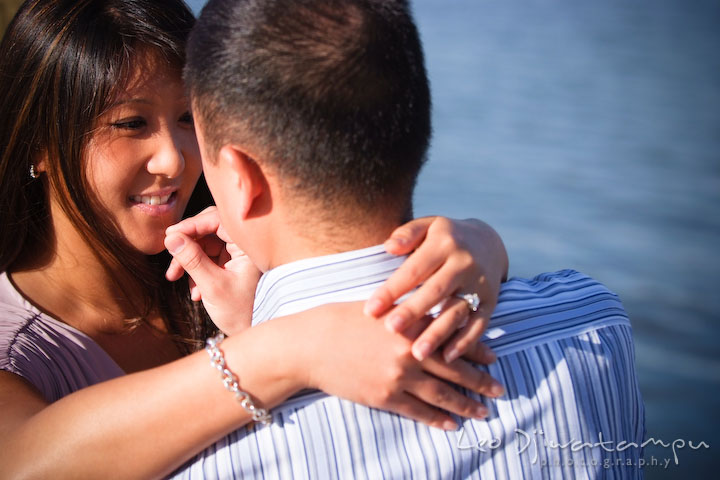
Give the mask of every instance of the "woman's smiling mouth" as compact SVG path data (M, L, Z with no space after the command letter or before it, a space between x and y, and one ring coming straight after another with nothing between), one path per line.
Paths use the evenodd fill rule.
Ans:
M147 205L162 205L167 204L169 200L173 193L165 195L159 196L151 195L138 195L130 197L132 202L137 203L141 203Z
M155 216L163 215L170 212L174 212L177 201L178 193L176 189L171 191L159 192L147 195L132 195L129 199L132 206L139 209L147 214Z

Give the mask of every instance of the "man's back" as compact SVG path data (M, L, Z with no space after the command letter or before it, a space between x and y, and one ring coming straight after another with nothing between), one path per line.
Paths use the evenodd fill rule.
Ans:
M412 211L412 190L427 153L431 130L431 100L421 43L407 0L211 0L202 12L189 41L185 78L191 95L203 157L204 173L228 235L265 274L257 289L254 323L326 303L364 299L403 262L378 247L349 251L382 242ZM465 420L456 432L435 430L397 416L317 393L304 394L274 409L272 425L236 432L186 468L185 477L350 478L540 478L607 476L604 461L624 463L612 469L616 477L637 477L640 448L618 442L642 442L643 410L636 382L630 325L618 299L603 286L581 274L567 271L506 283L486 340L500 358L488 370L508 390L504 399L486 400L491 414L487 420ZM317 254L346 252L317 258Z
M488 372L506 387L506 396L496 400L483 399L491 412L487 420L463 420L456 432L443 432L395 415L315 392L299 395L273 410L274 422L268 426L237 431L197 458L179 476L183 478L527 478L640 478L639 462L644 431L644 414L635 374L631 328L619 299L602 285L580 273L568 270L538 276L531 280L513 279L505 284L485 340L499 356ZM386 254L380 246L367 249L307 259L280 266L264 275L257 291L254 324L330 302L365 299L403 260Z

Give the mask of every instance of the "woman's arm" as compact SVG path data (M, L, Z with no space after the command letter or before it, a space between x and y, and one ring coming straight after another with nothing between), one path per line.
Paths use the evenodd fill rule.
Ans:
M224 387L206 352L202 351L163 366L111 380L78 391L48 405L36 390L18 376L0 371L0 478L153 478L168 474L198 452L231 431L249 422L249 416ZM362 304L358 302L325 306L268 322L230 337L221 344L228 366L238 377L241 389L250 393L257 406L271 408L302 388L316 388L366 405L396 412L439 428L458 427L445 412L429 406L441 402L446 409L467 417L482 417L486 415L485 407L459 393L437 377L448 378L475 391L489 390L492 381L487 374L460 360L447 365L438 355L418 363L409 352L413 337L423 326L411 328L402 335L387 331L380 322L369 320L360 315Z
M420 321L430 309L455 293L477 293L481 300L479 309L471 315L464 301L455 299L413 344L413 354L421 361L444 343L443 354L446 361L450 362L468 351L478 340L486 328L497 301L501 283L507 279L509 261L502 239L492 227L478 220L453 220L442 217L424 217L410 222L395 230L385 244L386 250L395 255L411 254L403 264L366 302L364 313L375 317L385 315L387 328L399 332ZM260 273L224 233L215 207L210 207L201 213L168 228L166 245L175 257L167 271L167 280L176 281L187 271L190 275L193 300L201 300L219 328L227 333L249 327L251 313L246 307L252 304L254 289L247 286L256 283ZM404 294L419 286L418 290L397 306L393 304ZM495 357L488 349L481 363L491 363ZM179 238L183 247L188 243L192 247L183 253L175 247ZM195 279L203 284L204 296L195 284ZM242 300L235 308L228 298ZM205 262L209 256L214 262Z
M442 331L457 332L457 321L468 318L469 309L463 300L451 299L448 307L436 320L429 322L421 306L416 319L403 327L404 336L397 335L395 339L400 342L393 352L398 355L395 360L388 359L387 370L403 365L398 376L378 385L372 392L385 389L385 400L380 406L377 397L371 405L394 411L428 423L438 416L438 408L473 418L482 407L459 394L446 383L427 377L431 375L490 396L498 396L503 390L493 379L483 378L481 383L472 372L477 371L464 362L445 359L445 368L438 368L439 355L423 354L422 358L410 362L402 346L410 340L427 338L427 334L449 336ZM241 330L249 325L247 301L236 301L247 297L247 274L244 267L234 269L230 254L222 254L226 240L231 251L234 247L229 238L225 238L216 208L211 207L200 214L169 228L166 245L175 258L166 273L169 280L177 280L186 270L195 282L193 298L202 300L219 327L229 333ZM413 232L406 233L408 239L427 235L427 239L414 255L409 258L411 272L416 271L434 255L437 264L424 270L438 270L423 288L432 283L451 283L433 292L418 292L413 298L430 303L427 310L459 285L470 284L470 288L490 284L494 297L488 295L484 303L487 312L492 311L507 262L501 242L499 260L490 259L490 265L498 264L492 280L478 279L478 270L471 254L459 246L463 235L488 230L477 223L427 219L409 224ZM489 363L495 360L489 349L478 346L477 338L485 327L484 312L480 310L468 325L459 331L459 341L465 341L464 351L472 350L476 362ZM335 316L344 320L335 324L351 330L350 325L356 325L358 336L365 323L371 323L376 330L362 338L370 343L385 334L383 322L371 322L358 311ZM355 381L350 390L333 390L322 380L336 381L332 377L320 375L312 384L328 392L366 404L370 399L353 397L358 387L370 387L372 378L365 379L369 384ZM352 349L337 348L341 340L339 332L339 339L331 349L310 349L320 353L308 364L314 367L337 355L349 356ZM407 382L409 368L415 368L414 375L423 377L423 382ZM407 282L408 273L400 270L394 281ZM359 352L359 359L365 358L373 345ZM447 232L444 225L458 226L457 231ZM441 249L435 244L439 239L446 246ZM346 358L343 362L350 364L356 359ZM483 253L495 253L490 246ZM334 345L332 339L326 336L328 345ZM460 370L467 375L455 375ZM426 275L420 271L415 277ZM490 228L491 235L499 238ZM380 352L372 358L379 358Z
M166 365L104 382L75 392L49 405L42 400L37 391L14 374L0 371L0 478L151 478L167 474L209 444L251 419L224 387L217 371L210 366L208 353L202 351ZM275 324L264 325L228 339L221 345L230 368L240 376L242 389L251 393L257 404L270 408L308 385L300 383L301 376L291 358L298 333L293 322L281 321Z
M502 386L489 375L467 361L478 362L488 356L487 347L477 341L462 358L447 364L439 353L432 354L420 363L410 352L413 342L427 326L430 320L426 318L398 334L385 328L382 321L378 322L360 315L362 304L357 303L331 304L299 314L308 325L313 325L312 334L304 337L301 355L307 365L307 383L328 393L373 407L394 412L438 428L456 430L457 424L444 412L450 412L466 418L484 418L488 414L485 406L460 393L452 384L460 386L489 397L496 397L504 393Z
M485 330L496 305L501 283L507 279L509 260L502 239L492 227L478 220L454 220L441 217L424 217L410 222L395 230L385 245L387 252L398 255L410 254L409 259L366 301L365 314L376 316L385 314L387 327L395 331L401 331L419 320L435 305L456 293L477 293L481 300L478 310L471 315L464 301L455 299L413 344L413 353L417 359L422 359L442 346L445 360L450 362L463 354L476 343ZM419 286L409 298L395 306L395 302L406 293ZM488 349L489 356L481 363L492 363L494 357Z

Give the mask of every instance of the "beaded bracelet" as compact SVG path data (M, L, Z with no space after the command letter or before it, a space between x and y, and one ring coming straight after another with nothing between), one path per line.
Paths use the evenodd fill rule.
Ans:
M215 336L207 339L205 349L208 353L210 357L210 364L220 372L222 381L225 388L229 391L234 394L236 399L245 410L252 416L252 420L266 425L271 422L272 416L266 409L256 407L249 394L240 390L238 378L234 373L227 368L223 352L218 347L225 337L224 333L219 333Z

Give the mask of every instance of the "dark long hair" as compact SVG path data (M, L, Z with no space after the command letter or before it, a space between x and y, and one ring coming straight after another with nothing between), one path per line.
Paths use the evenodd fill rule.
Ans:
M26 0L7 29L0 47L0 217L0 271L11 270L43 247L52 235L46 186L56 190L60 206L117 284L118 292L132 307L131 317L142 319L154 312L160 313L172 333L195 339L205 335L203 315L187 296L187 284L171 284L164 280L163 271L170 259L162 255L146 257L130 246L93 197L85 173L85 150L98 118L112 103L119 87L127 83L139 52L152 52L180 70L184 62L186 38L196 19L183 0ZM29 167L42 157L46 166L42 181L30 179ZM208 202L207 190L201 187L199 193L191 202Z

